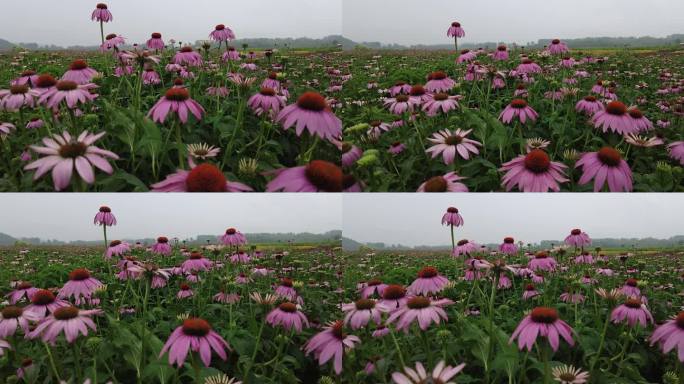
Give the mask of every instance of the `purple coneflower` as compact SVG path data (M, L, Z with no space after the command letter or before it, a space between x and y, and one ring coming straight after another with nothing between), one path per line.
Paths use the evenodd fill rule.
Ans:
M448 207L447 211L442 217L441 221L442 225L449 225L453 226L458 227L463 225L464 221L457 208L453 207Z
M509 52L508 51L507 46L502 44L498 46L492 57L494 60L499 61L503 61L508 60L509 56Z
M203 62L201 55L193 50L193 48L189 46L183 46L174 56L172 62L181 66L185 65L194 66L201 66Z
M441 153L445 164L451 164L454 162L457 152L463 159L468 160L470 157L470 153L475 154L480 154L477 146L481 146L481 143L467 138L467 135L473 130L464 130L458 129L454 131L447 129L434 133L432 137L427 139L434 144L425 151L432 154L433 159Z
M74 82L79 85L82 85L90 83L94 77L98 76L98 72L94 69L89 67L87 61L82 59L78 59L73 61L70 65L68 70L62 76L61 80ZM50 79L44 77L43 81L46 82ZM39 84L41 79L39 77Z
M181 267L185 273L196 271L206 271L210 270L213 265L212 261L206 258L199 252L193 251L190 255L188 259L184 261L181 265Z
M365 299L375 295L377 296L381 296L388 285L384 283L380 280L376 278L377 279L372 279L365 283L360 286L359 291L361 297Z
M604 111L605 107L603 103L597 100L596 96L586 96L576 104L575 109L578 112L583 113L589 116L593 116L595 114L600 111Z
M638 287L638 283L637 279L633 278L628 278L625 282L625 284L619 289L620 293L627 297L637 297L641 296L641 292L639 288Z
M233 31L228 27L223 24L219 24L215 26L215 29L208 35L212 40L220 42L225 42L236 39L236 37Z
M105 253L105 258L110 259L114 256L120 256L130 251L131 249L129 244L120 240L113 240L109 245Z
M28 85L31 87L36 87L39 77L34 70L28 69L22 72L19 77L11 81L10 86L18 85Z
M83 336L88 336L88 328L94 331L96 330L96 325L90 317L94 315L99 315L104 312L98 309L90 310L82 310L70 305L55 309L53 313L44 319L33 331L29 333L28 337L34 339L40 336L43 341L50 344L54 344L60 333L63 332L68 343L73 343L78 337L80 332Z
M102 3L98 3L95 10L91 13L91 20L103 23L109 22L113 20L113 17L106 4Z
M468 187L458 181L465 179L465 177L458 176L455 172L450 172L442 176L436 176L429 179L420 185L417 192L468 192Z
M92 277L89 271L84 268L77 268L69 273L69 281L65 283L58 293L58 298L63 299L73 298L76 305L80 305L84 300L88 300L97 289L103 285L103 283Z
M549 256L548 252L544 251L538 251L534 256L528 263L528 268L534 271L544 271L551 272L556 270L557 264L556 260L552 257Z
M315 92L306 92L299 97L295 104L287 106L277 114L276 121L282 124L285 130L295 125L295 132L299 137L306 128L311 135L316 135L323 139L329 140L341 137L342 131L342 121L334 115L324 97Z
M19 327L25 335L29 333L29 321L33 322L38 320L38 317L30 311L26 311L20 307L11 305L5 307L0 310L0 338L6 339L14 335Z
M262 87L259 92L250 97L248 101L248 105L258 117L263 114L268 114L277 115L281 109L285 107L285 98L277 94L275 88L266 87Z
M405 305L408 299L406 298L407 290L403 286L395 284L391 284L386 286L382 293L381 298L377 303L377 304L385 307L390 312L395 310Z
M406 112L412 113L414 109L414 103L408 95L403 94L399 94L394 97L385 99L384 104L392 114L401 115Z
M566 44L562 42L558 39L553 39L548 49L551 54L563 54L569 51L569 50Z
M345 303L341 304L341 310L345 313L344 324L349 326L353 329L365 328L371 320L377 325L381 324L382 318L381 320L382 313L387 312L387 309L383 306L377 304L375 300L364 298L352 303Z
M616 324L624 322L627 322L630 327L634 327L637 323L643 327L647 327L648 323L654 323L654 319L652 315L640 298L634 297L629 297L625 302L614 309L611 313L611 321Z
M611 192L629 192L633 189L632 180L632 173L629 166L618 151L611 147L604 147L596 152L590 152L583 154L576 163L575 168L582 167L583 173L578 183L581 184L587 184L594 178L594 192L600 191L607 182L608 187Z
M25 299L30 302L32 295L39 291L39 289L34 287L30 282L22 281L16 284L11 292L7 296L9 300L10 304L14 305L20 301Z
M433 95L428 95L429 99L423 104L422 110L429 116L435 116L439 113L448 113L449 111L457 109L459 106L456 96L450 96L445 93L438 93Z
M33 294L31 298L31 303L24 308L24 311L33 313L39 321L41 320L51 313L53 313L56 309L71 305L66 301L56 298L52 292L48 290L39 290Z
M657 343L660 344L663 353L667 354L676 347L679 361L684 363L684 310L675 317L667 321L656 329L649 338L651 346Z
M165 46L164 42L162 39L162 34L157 32L155 32L151 34L151 38L146 42L146 47L149 49L159 50L163 50Z
M449 92L456 84L454 80L448 77L446 73L442 71L438 71L430 74L429 77L430 80L425 84L425 88L427 91L432 93Z
M438 293L442 291L449 284L449 280L445 277L439 274L438 270L434 267L428 266L423 268L417 273L417 277L407 289L410 294L415 295L425 295L425 296Z
M168 244L168 238L164 236L160 236L159 238L158 236L156 243L152 245L150 249L154 253L166 256L170 255L172 251L170 244Z
M588 234L580 229L575 228L571 230L571 232L564 240L565 244L578 248L582 248L591 244L591 239Z
M79 104L84 105L94 100L99 95L89 92L93 89L98 88L98 86L91 83L81 84L68 80L62 80L57 82L54 87L42 93L41 94L38 102L49 108L58 109L61 103L64 102L69 109L73 109L77 108Z
M306 354L313 353L318 360L320 366L333 359L333 363L334 369L337 375L341 374L343 366L342 362L345 351L353 349L356 343L360 343L361 340L356 336L344 333L344 323L341 321L337 321L330 324L322 331L313 336L304 346Z
M525 155L521 155L501 166L500 171L507 171L502 180L502 186L503 184L508 192L515 187L524 192L547 192L548 190L559 191L560 189L559 183L567 182L564 171L567 166L559 162L552 162L548 154L543 149L534 149Z
M514 255L518 253L518 248L516 245L513 237L505 237L502 244L499 245L499 251L506 254L510 255Z
M14 85L8 90L0 90L0 110L3 110L11 112L15 112L25 107L32 108L36 105L35 97L41 96L38 91L30 89L28 85Z
M558 350L559 346L559 335L570 345L575 345L572 336L573 330L569 325L559 318L557 310L553 308L543 307L536 307L519 324L509 340L509 344L513 342L517 337L518 341L518 346L521 351L524 347L530 352L538 337L543 337L547 338L554 352Z
M431 373L425 370L421 362L417 362L415 370L410 367L403 367L404 372L394 372L392 375L392 379L395 384L422 384L426 383L445 384L455 384L455 381L450 381L453 377L463 370L465 363L463 363L455 367L450 366L445 364L444 360L440 360Z
M214 165L210 163L202 163L195 166L190 170L178 170L174 173L166 176L165 180L152 185L152 191L157 192L245 192L252 191L252 188L244 184L233 181L228 181L223 173Z
M227 355L226 350L230 350L229 344L217 333L212 330L211 326L206 320L199 318L191 318L184 320L183 325L178 327L172 332L161 351L159 357L169 352L169 365L175 364L179 367L183 366L189 351L198 353L205 367L209 367L211 363L212 350L223 360L227 360Z
M539 117L538 113L528 105L527 101L520 99L514 99L501 113L498 118L505 123L508 124L512 122L515 117L524 125L527 120L531 120L533 123Z
M105 206L101 206L98 211L94 218L93 222L95 225L106 226L113 226L117 224L116 218L111 211L111 208Z
M683 165L684 167L684 141L677 141L671 143L667 146L670 156L674 159L679 161L681 165Z
M267 185L266 192L274 192L278 191L289 192L338 192L342 191L342 171L340 167L332 163L321 160L313 160L308 165L289 168L285 168L275 171L276 177L271 180Z
M448 30L447 31L447 36L450 37L461 38L465 36L465 33L459 22L452 22Z
M190 95L187 89L179 87L175 87L168 90L164 96L150 109L147 116L152 117L153 121L163 123L170 111L176 113L181 122L184 124L188 121L188 112L192 113L197 120L201 120L205 111L201 105L190 97Z
M601 128L603 132L611 131L623 135L632 133L636 133L639 131L635 126L624 103L617 101L612 101L604 108L606 109L598 111L591 117L595 128Z
M75 139L66 131L60 135L56 134L51 138L43 138L44 147L34 145L30 147L33 151L45 156L23 167L26 171L36 169L33 179L36 180L52 169L53 185L57 191L65 189L69 184L75 167L79 176L88 184L93 184L95 180L94 167L99 169L108 174L112 173L113 169L106 159L119 159L118 155L112 152L92 145L106 133L104 132L94 134L84 131Z
M387 324L391 324L395 322L397 330L404 330L405 333L408 333L410 326L415 322L417 322L421 330L425 331L433 321L437 326L442 321L448 321L448 317L443 307L454 303L447 298L434 300L428 297L422 296L415 296L409 298L404 306L399 308L391 314L387 320Z
M242 245L247 244L247 240L245 236L241 232L236 229L231 227L226 230L224 234L219 237L219 240L222 244L232 246L238 246Z
M266 316L265 321L273 327L282 326L286 331L290 331L292 329L296 330L296 333L301 333L303 327L309 327L309 323L304 313L301 312L296 304L291 302L283 302Z

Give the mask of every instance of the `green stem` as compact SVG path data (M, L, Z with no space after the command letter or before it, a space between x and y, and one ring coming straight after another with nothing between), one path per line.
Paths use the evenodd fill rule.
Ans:
M47 353L51 368L53 374L57 380L57 382L61 382L61 378L56 367L50 348L47 343L43 342L43 344Z
M245 371L243 380L244 379L245 383L249 383L250 378L249 377L249 373L251 370L254 364L255 359L258 352L261 339L263 332L265 321L262 321L260 328L258 332L257 338L253 352L249 363Z
M401 364L402 364L402 369L406 366L403 355L395 335L395 331L394 330L390 330L390 334L392 337L395 348Z
M108 247L107 236L107 229L106 231L107 225L105 224L103 224L104 243L105 248L105 252L106 252Z
M102 44L104 44L104 40L105 40L104 36L103 21L100 21L100 25L101 39Z

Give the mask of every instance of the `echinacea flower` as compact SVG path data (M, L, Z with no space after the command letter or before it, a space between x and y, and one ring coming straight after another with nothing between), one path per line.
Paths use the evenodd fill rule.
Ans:
M589 372L583 371L579 368L576 368L572 365L569 366L564 364L552 368L551 371L554 380L562 384L583 384L587 382L589 378Z
M458 257L462 255L467 256L478 251L479 245L472 241L465 239L457 241L456 245L452 251L452 257Z
M4 123L0 123L0 137L3 138L3 139L13 131L17 129L16 128L14 124L3 122Z
M13 305L25 299L29 301L34 294L40 290L34 287L30 282L25 281L21 281L15 285L13 290L7 294L8 300L9 298L9 303Z
M98 211L94 218L93 222L95 225L106 226L113 226L117 224L116 218L113 214L108 206L101 206Z
M424 332L434 321L435 325L439 325L442 320L447 321L448 317L443 307L453 304L453 301L446 299L440 299L434 300L428 297L422 296L414 296L409 298L404 306L391 313L387 320L387 324L391 324L396 322L396 326L397 330L404 330L405 333L408 333L410 326L416 321L420 329Z
M677 141L669 144L668 144L667 148L669 152L670 157L680 162L680 164L684 166L684 141Z
M39 75L37 75L35 71L30 69L25 69L19 77L11 81L10 86L19 85L27 85L31 87L36 87L38 81Z
M457 208L453 207L448 207L446 213L442 217L441 221L442 225L449 225L457 227L462 226L464 222L462 217L459 212Z
M465 177L458 176L455 172L450 172L442 176L435 176L422 183L417 190L417 192L468 192L467 186L459 181L465 179Z
M341 138L342 130L342 122L331 110L327 102L323 96L315 92L304 92L298 99L296 103L287 106L280 111L276 117L276 121L282 124L285 130L295 125L296 136L300 136L305 128L311 135L315 135L327 140Z
M637 147L648 148L657 146L665 144L662 138L656 136L652 137L646 137L634 134L630 134L624 137L626 142Z
M245 236L239 231L231 227L226 230L224 234L219 237L219 240L222 244L232 246L238 246L242 245L247 244L247 240Z
M312 160L308 165L289 168L285 168L275 171L275 177L268 183L266 188L267 192L341 192L342 190L342 171L340 167L332 163L322 160Z
M622 135L626 135L632 133L637 133L640 131L635 126L624 103L617 101L611 101L605 108L604 110L599 110L592 115L592 122L595 128L601 128L604 133L610 131Z
M508 60L509 56L509 52L506 45L500 44L502 45L497 46L497 48L492 57L495 61L503 61Z
M245 192L252 191L252 188L244 184L233 181L228 181L223 173L214 165L210 163L203 163L192 167L191 171L179 169L175 173L168 175L163 181L156 183L151 186L153 192Z
M114 171L106 158L118 160L119 156L110 151L92 145L106 133L104 132L94 134L84 131L75 139L65 130L61 135L56 134L51 138L47 137L42 140L46 147L34 145L30 147L33 151L45 156L25 166L24 170L31 170L36 169L33 179L36 180L52 169L53 185L57 191L65 189L69 184L75 167L79 176L88 184L93 184L95 180L95 175L93 171L93 167L97 168L110 175Z
M540 294L537 290L535 285L533 284L527 284L525 287L524 291L522 296L523 300L528 300L540 295Z
M414 295L425 295L425 296L438 293L444 289L449 284L449 280L445 277L439 274L438 270L434 267L428 266L423 268L417 273L417 277L408 288L408 292Z
M184 364L187 356L190 351L198 353L205 367L209 367L211 363L212 351L218 355L223 360L227 360L227 355L226 351L231 349L229 345L219 334L212 330L211 326L206 320L199 318L189 318L184 320L182 325L176 328L170 335L160 353L159 358L168 352L170 365L176 365L181 368Z
M588 234L580 229L575 228L571 230L571 233L564 239L564 243L568 245L573 246L577 248L582 248L591 244L591 239Z
M557 262L554 258L549 256L548 252L544 251L538 251L534 256L528 263L528 268L534 271L544 271L551 272L555 270L557 266Z
M0 90L0 110L15 112L24 107L31 108L35 107L36 103L35 98L41 95L38 91L30 89L28 85L12 85L9 90Z
M51 314L38 324L33 331L29 333L28 338L34 339L40 337L46 343L54 344L59 334L63 332L68 343L72 343L78 338L79 334L87 336L89 327L92 331L96 331L96 325L91 318L94 315L99 315L104 312L98 309L90 310L82 310L74 306L69 305L55 309Z
M386 286L382 293L381 298L377 303L377 305L383 306L389 311L393 311L405 305L407 301L407 290L403 286L395 284L391 284Z
M188 122L188 111L198 120L202 120L202 116L205 112L204 108L196 101L191 98L187 89L180 87L175 87L168 90L165 94L150 110L147 116L152 118L154 122L159 122L163 123L166 119L169 112L176 113L180 121L184 124Z
M156 243L151 246L150 250L154 253L162 255L167 256L171 254L172 250L171 246L168 243L168 238L164 236L160 236L159 238L158 236Z
M266 316L265 321L272 326L282 326L287 331L293 329L297 331L297 333L301 333L303 327L308 327L309 323L305 315L298 308L297 304L290 302L283 302Z
M668 320L663 324L656 328L649 338L651 346L655 345L657 342L665 355L676 348L678 360L682 363L684 363L684 311L673 318Z
M448 165L453 163L457 154L467 161L470 157L470 153L475 154L480 154L477 146L481 146L481 143L467 138L467 135L473 130L464 130L458 129L454 131L447 129L434 133L432 137L427 139L434 144L425 151L431 154L433 159L441 153L443 158L444 163Z
M502 184L508 192L515 187L524 192L547 192L548 190L559 191L560 189L559 183L567 182L564 171L567 166L559 162L552 162L548 154L543 149L534 149L525 155L521 155L510 161L503 164L500 170L506 172L502 180Z
M77 268L69 273L69 281L67 281L59 291L58 298L63 299L73 298L76 305L80 305L85 300L89 300L96 290L104 284L102 282L92 277L89 271L84 268Z
M79 84L73 81L67 80L61 80L57 82L55 86L41 94L38 102L49 108L58 109L62 101L70 109L74 109L78 107L79 104L85 104L94 100L99 95L89 92L93 89L98 88L98 86L91 83Z
M116 54L116 50L120 45L125 44L125 38L116 34L110 34L105 37L105 41L101 44L100 49L103 52L107 50L115 49Z
M445 72L441 71L430 73L429 80L425 85L425 89L429 92L434 93L445 93L450 91L454 87L456 83L453 79L449 78Z
M611 147L604 147L596 152L589 152L582 155L576 163L575 168L582 167L583 173L578 182L580 184L587 184L594 178L594 192L600 191L607 182L608 187L611 192L629 192L633 190L632 179L632 173L629 166L618 151Z
M516 117L523 125L529 120L533 122L539 117L538 113L532 108L528 104L526 100L520 99L514 99L501 113L498 119L507 124L511 123Z
M450 381L453 377L462 371L465 366L465 362L455 367L450 366L445 364L444 360L440 360L431 372L427 372L421 362L416 362L415 370L410 367L404 367L402 372L394 372L392 375L392 379L395 384L423 384L427 383L444 384L455 384L455 381Z
M66 301L56 298L52 292L48 290L39 290L32 295L30 304L24 307L24 311L33 313L39 321L60 307L69 306L70 304Z
M155 32L151 34L151 38L146 42L146 47L149 49L159 50L163 50L165 46L161 33Z
M212 40L220 42L234 40L236 37L233 31L228 27L223 24L219 24L215 26L215 29L208 35Z
M318 333L308 340L304 347L305 353L309 354L313 353L316 359L318 359L319 365L323 365L333 358L333 366L337 375L341 374L343 366L343 356L345 352L354 348L356 343L360 343L361 340L356 336L348 334L344 332L344 325L342 321L337 321L329 324L323 331Z
M616 324L626 322L630 327L634 327L637 323L643 327L647 327L648 323L654 323L654 319L650 312L640 298L634 297L629 297L625 302L614 309L611 313L611 321Z
M353 165L358 159L362 157L363 153L363 150L356 146L347 142L342 142L342 165L345 167L349 167Z
M381 323L382 319L381 320L382 313L386 312L387 310L384 306L380 305L379 306L375 300L366 298L364 299L360 299L352 303L345 303L341 304L341 310L345 313L344 324L349 326L353 329L365 328L371 320L377 325Z
M515 244L514 238L512 237L505 237L502 244L499 245L499 251L506 254L510 255L514 255L518 253L518 248Z
M575 110L578 112L583 113L589 116L592 116L598 112L605 110L605 106L602 102L598 101L596 97L589 95L591 96L586 96L581 100L576 103Z
M211 269L213 265L212 261L206 258L199 252L193 251L190 255L181 265L181 267L185 273L196 271L207 271Z
M106 4L102 3L98 3L95 10L91 13L91 20L103 23L109 22L113 20L113 17Z
M565 322L559 318L557 310L553 308L543 307L536 307L520 322L509 340L509 344L518 338L518 346L521 351L524 347L530 352L538 337L542 337L547 338L554 352L558 350L559 346L559 336L563 338L569 345L574 346L574 341L572 338L572 328Z
M447 35L448 37L452 37L461 38L465 36L465 33L460 23L458 22L452 22L448 30L447 31Z
M621 294L627 297L637 297L641 296L641 292L638 287L638 283L637 279L633 278L628 278L623 285L619 290Z
M270 114L277 115L285 106L285 98L277 94L275 89L273 88L262 87L259 92L251 96L248 100L247 104L257 116L264 114Z
M17 329L21 329L24 334L29 334L29 321L37 321L38 317L30 311L26 311L22 308L17 306L6 306L0 310L0 339L6 339L12 336L16 333Z
M184 46L175 54L172 60L173 63L178 65L201 66L203 62L201 55L193 50L191 46Z
M437 93L433 95L429 95L429 99L423 104L422 110L429 116L435 116L439 113L448 113L449 111L457 109L459 106L457 99L457 96L450 96L445 93Z
M562 42L558 39L553 39L548 49L551 54L563 54L568 52L569 50L566 44Z
M97 71L89 66L86 60L81 59L77 59L70 64L69 68L63 75L61 79L63 81L69 81L74 82L79 85L83 85L91 83L94 77L99 75ZM43 75L39 77L38 82L40 86L41 79L43 83L49 83L48 75ZM43 85L39 88L45 88Z
M409 96L404 94L399 94L394 97L385 99L384 104L388 109L392 113L396 115L401 115L407 112L411 114L414 110L414 106L415 102L411 100Z
M360 285L359 292L362 298L368 298L375 295L377 296L381 296L388 285L384 283L381 280L374 278L365 283Z
M185 299L194 296L194 293L189 285L183 282L180 286L180 290L177 292L176 297L178 299Z
M109 245L105 253L105 258L110 259L114 256L120 256L130 251L130 245L127 243L120 240L113 240Z

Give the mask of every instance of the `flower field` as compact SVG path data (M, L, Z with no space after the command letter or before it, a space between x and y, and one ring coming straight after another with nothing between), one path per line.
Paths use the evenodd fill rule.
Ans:
M250 245L240 231L231 227L209 244L194 247L160 236L154 244L130 244L117 240L106 240L108 247L16 247L0 249L2 292L4 299L0 312L0 381L15 382L20 378L28 383L63 382L253 383L552 383L610 383L684 382L684 254L681 249L633 250L603 250L591 247L591 236L577 228L569 231L563 243L548 249L534 248L507 236L499 246L482 246L471 240L454 240L453 251L342 252L337 244L307 245ZM457 209L449 208L441 221L452 230L464 223ZM103 206L94 219L104 229L117 223L110 210Z

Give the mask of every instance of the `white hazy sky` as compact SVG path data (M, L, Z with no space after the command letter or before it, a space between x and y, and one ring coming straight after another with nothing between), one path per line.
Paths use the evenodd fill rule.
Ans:
M446 31L452 21L459 21L466 31L465 42L502 41L524 43L542 38L569 38L599 36L640 36L644 35L663 36L675 33L684 33L684 1L676 0L477 0L343 0L343 34L355 41L379 41L387 43L394 42L404 44L425 44L448 43L453 40L446 37Z
M177 41L193 41L207 39L216 24L224 24L232 28L238 38L259 37L318 37L341 33L341 0L252 0L248 1L232 0L105 0L114 18L113 22L105 24L105 33L117 33L127 38L130 43L144 43L152 32L160 32L166 40L173 38ZM42 44L71 45L100 45L99 23L91 21L90 16L99 0L0 0L0 38L15 42L36 42Z
M132 43L146 41L152 32L161 32L166 40L191 41L205 39L216 24L223 23L233 28L238 37L321 37L333 34L341 34L358 41L381 41L386 43L417 44L450 43L445 31L453 20L461 21L466 31L465 42L503 41L523 43L541 38L566 38L596 36L663 36L675 33L684 33L684 0L514 0L273 0L110 0L108 4L115 21L105 25L107 33L122 34ZM37 42L41 44L74 45L99 45L99 25L89 19L98 0L0 0L0 37L13 42Z
M235 227L244 233L267 232L306 232L319 233L341 229L341 195L335 194L134 194L14 194L7 193L0 195L0 231L15 237L39 237L43 239L74 240L101 240L102 228L93 225L93 219L101 205L110 206L119 224L108 229L108 238L138 238L163 236L185 238L200 235L221 234L229 227Z
M499 243L507 236L512 236L518 241L534 243L544 240L561 240L574 228L580 228L595 238L611 237L616 238L647 237L664 238L684 234L684 228L681 224L684 211L684 195L675 193L667 194L496 194L468 193L464 194L344 194L343 236L362 242L383 242L387 244L420 245L450 245L450 232L448 227L441 225L441 217L449 206L457 206L464 219L464 226L455 229L456 240L465 238L480 243Z

